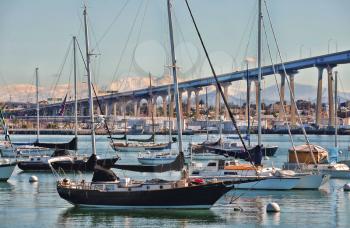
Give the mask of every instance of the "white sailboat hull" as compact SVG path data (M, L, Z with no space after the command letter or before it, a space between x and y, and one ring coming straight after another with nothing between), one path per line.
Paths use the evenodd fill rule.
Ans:
M301 169L305 171L315 172L319 172L321 174L326 175L330 175L330 178L349 179L350 179L350 171L349 167L344 164L317 164L317 166L309 164L300 164ZM285 163L283 167L283 168L290 169L297 169L298 167L299 166L295 163Z
M16 166L16 164L14 161L13 163L5 164L0 164L0 181L7 181L11 176Z
M141 164L148 165L158 165L165 164L173 162L176 158L176 156L171 156L173 157L154 158L138 158L138 160Z
M241 189L264 190L290 190L297 186L301 178L297 177L273 177L243 176L238 176L234 175L232 176L228 175L226 176L190 176L190 178L201 178L207 180L212 180L214 179L222 181L230 181L247 180L252 179L265 178L260 180L246 183L236 184L234 185L236 190L237 189Z
M244 183L236 185L235 186L236 189L246 189L265 190L289 190L295 188L295 186L299 184L300 179L298 178L280 178L272 177L274 178L269 178L264 180L253 182L248 183Z
M330 175L318 174L310 174L308 175L299 175L300 179L299 183L293 188L295 189L317 189L325 183L330 179Z

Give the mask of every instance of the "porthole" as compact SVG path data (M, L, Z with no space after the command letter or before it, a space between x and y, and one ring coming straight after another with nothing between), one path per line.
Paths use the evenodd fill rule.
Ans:
M163 189L163 187L164 186L160 185L160 189Z

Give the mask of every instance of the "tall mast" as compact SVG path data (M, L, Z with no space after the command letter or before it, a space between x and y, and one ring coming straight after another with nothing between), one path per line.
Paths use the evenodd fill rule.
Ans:
M73 49L74 67L74 93L75 111L75 138L77 138L78 132L77 134L78 128L78 111L77 94L77 82L76 65L76 38L77 37L73 36Z
M39 114L40 109L39 104L39 79L38 72L39 68L37 68L35 69L36 81L36 104L37 120L37 142L39 142L39 136L40 132L39 123L40 123L39 119L40 113Z
M152 77L150 72L149 74L150 90L150 102L151 106L150 104L151 110L150 109L151 113L152 127L152 129L153 143L155 143L155 134L154 119L154 105L156 104L153 104L152 86Z
M262 47L261 40L261 35L262 19L261 0L258 0L259 3L257 4L259 5L258 10L259 8L258 17L258 89L257 87L258 91L258 144L261 148L261 136L262 132L261 125L261 108L262 110L261 103L261 81L262 77L261 64L261 51Z
M89 106L89 111L91 123L91 131L92 149L92 153L96 155L96 151L95 132L94 113L93 101L92 92L92 84L90 68L90 61L89 44L88 34L87 19L87 12L85 4L83 13L84 17L85 36L86 50L86 68L88 80L88 86Z
M209 131L208 126L209 128L209 122L208 124L209 120L209 116L208 118L209 115L208 102L208 87L206 87L206 129L207 141L209 141Z
M335 89L334 87L335 93L335 100L334 104L335 112L335 122L334 120L335 126L335 147L338 147L338 141L337 143L338 137L338 128L337 124L338 126L337 120L338 98L338 90L337 92L338 86L338 73L339 72L335 71L335 84L334 82Z
M170 44L171 48L171 52L172 66L171 64L173 78L174 84L174 93L176 105L177 121L178 139L178 143L179 151L183 152L181 151L183 150L182 143L182 127L181 125L182 115L180 111L179 95L178 92L179 91L178 87L176 63L175 54L174 44L173 33L172 20L171 9L171 5L170 0L167 0L168 16L169 28Z
M247 131L248 141L248 145L250 148L250 84L249 75L248 64L248 60L246 60L246 75L247 79L246 77L247 87L247 99L246 103L247 107Z

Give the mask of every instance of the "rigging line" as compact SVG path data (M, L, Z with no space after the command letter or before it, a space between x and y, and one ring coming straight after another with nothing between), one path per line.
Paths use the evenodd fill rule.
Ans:
M245 26L245 29L243 33L239 43L237 53L236 51L235 59L238 58L238 53L240 53L240 52L245 34L248 32L249 24L251 27L249 31L248 39L248 43L251 36L252 30L254 26L254 23L256 16L257 7L258 5L256 0L255 3L250 15L249 20L248 18L247 26ZM246 57L246 54L245 55Z
M253 165L252 158L249 151L248 150L244 141L241 134L231 110L230 109L226 98L223 91L220 83L217 78L216 73L213 66L203 40L196 23L190 7L188 3L188 0L185 0L187 7L196 30L197 34L202 46L209 64L216 83L222 98L227 109L232 122L236 130L240 140L243 146L246 153L248 154L250 162L253 166L256 172L257 172L257 168Z
M87 65L84 58L84 55L80 47L78 40L76 40L79 51L80 55L81 53L82 60L84 64L85 68L86 71L87 69Z
M250 43L252 36L253 31L254 29L255 23L252 22L250 30L248 37L248 41L244 51L244 56L246 59L248 52L248 48L249 50ZM254 20L256 17L253 17Z
M138 43L139 43L142 31L143 26L145 19L145 18L149 3L149 0L147 0L145 6L144 11L141 22L140 28L138 33L137 36L136 42L134 47L133 50L130 63L128 70L128 74L126 75L130 75L131 69L133 64L135 60L135 54L137 47ZM126 80L124 80L119 84L121 84L120 87L121 88L126 84Z
M293 104L295 107L299 122L301 123L301 126L304 137L311 153L314 164L317 164L313 153L311 147L309 139L306 133L306 131L302 123L302 121L295 101L294 92L290 92L291 102L292 100ZM267 5L266 0L264 0L264 3L266 11L268 16L270 28L272 32L275 43L277 50L277 52L279 56L283 70L284 74L287 75L286 69L281 54L275 33L272 23L269 11ZM286 77L287 84L290 91L291 91L290 83L288 77Z
M280 104L282 108L282 110L286 124L287 124L287 128L290 142L292 145L293 150L295 155L299 170L300 169L301 169L299 162L299 158L298 158L294 142L293 137L291 133L290 125L288 121L287 115L285 107L284 102L282 99L281 91L278 82L276 74L276 70L275 65L273 61L271 51L270 46L268 41L267 32L265 25L264 19L263 18L262 22L265 38L266 43L268 52L272 67L273 71L274 78L280 100Z
M109 32L113 26L117 21L130 1L128 0L126 0L124 3L124 4L120 10L118 12L112 21L112 23L108 26L106 30L100 38L96 42L96 46L91 49L94 50L101 42L106 36Z
M343 82L341 78L341 77L338 76L338 80L340 81L341 88L343 92L342 92L344 97L347 97L347 100L349 100L348 97L349 99L349 94L347 94L345 88L344 90Z
M92 71L93 71L92 74L95 85L96 84L98 83L98 79L100 79L97 77L100 67L100 65L101 61L99 57L98 60L91 63L93 64ZM90 38L91 42L93 37L95 41L96 41L96 34L93 26L92 25L91 21L89 17L89 15L87 15L87 18L90 29L91 33L89 34L92 36L91 40ZM97 56L98 55L100 55L101 51L99 45L97 45L95 46L99 54L94 54L93 55L94 50L90 50L91 54L90 55L95 57L96 60ZM93 60L92 58L91 60Z
M101 106L98 96L96 92L95 87L92 83L91 85L93 89L98 107L100 110L102 116L106 116L107 118L107 113L104 113ZM110 142L113 144L114 143L111 131L110 130L107 123L107 120L105 120L105 125L104 123L105 129L106 129L109 136ZM119 157L118 154L117 156Z
M67 94L69 93L70 96L71 88L71 78L73 70L73 65L74 65L73 61L73 57L71 57L71 62L70 60L71 64L70 67L69 78L67 88Z
M54 97L55 91L56 89L61 76L66 62L68 58L68 56L71 50L72 45L72 41L70 41L64 57L63 63L61 65L58 71L57 78L57 79L54 85L51 89L52 93L51 92L51 97Z
M8 84L3 76L3 75L4 74L0 73L1 80L2 80L5 86L5 88L7 92L7 93L10 97L11 99L11 95Z
M138 8L134 19L133 20L132 25L130 29L128 34L126 43L123 48L120 56L115 70L112 77L113 78L112 81L113 83L116 80L116 76L119 70L121 62L123 58L128 45L131 37L131 35L134 29L136 22L137 19L139 15L140 11L142 7L143 2L142 0Z
M189 58L193 68L194 65L194 62L191 55L189 50L187 46L186 44L185 46L185 41L186 43L183 32L180 26L175 26L176 30L178 30L182 39L182 40L184 43L185 49L187 53ZM180 25L180 24L177 18L175 13L174 14L175 23L178 25ZM194 76L192 72L192 76L189 78L194 79ZM175 10L173 11L175 12Z

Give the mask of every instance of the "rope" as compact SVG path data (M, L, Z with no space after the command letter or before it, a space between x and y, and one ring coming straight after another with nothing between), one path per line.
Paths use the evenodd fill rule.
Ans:
M106 30L100 38L96 42L96 46L93 48L91 49L93 50L97 47L106 36L109 32L112 27L117 21L130 1L128 0L126 0L123 5L121 9L118 12L114 18L111 23L107 28Z
M57 78L56 82L53 85L51 89L52 92L51 97L54 97L55 92L58 85L58 83L62 74L65 64L68 58L69 54L71 50L72 44L72 39L69 43L68 47L64 56L63 62L62 63L58 71Z
M125 54L125 52L128 46L131 36L132 33L134 29L136 22L137 19L139 15L140 11L142 7L143 1L139 1L141 2L137 10L136 15L133 20L132 25L129 31L126 42L123 48L119 59L115 70L112 77L112 82L116 80L116 76L119 70L121 62Z
M315 165L317 164L311 147L309 139L307 135L300 116L299 111L296 104L294 94L293 92L290 93L291 99L291 100L296 109L296 114L297 112L298 119L301 124L302 131L305 139L310 151L313 161ZM277 50L278 55L280 59L284 74L287 75L286 69L281 54L277 40L276 35L274 30L269 12L267 5L266 0L264 0L264 3L268 17L269 21L270 28L272 32L275 43ZM290 83L288 77L286 77L287 84L289 88L290 92L291 90Z
M236 130L240 140L243 146L246 153L248 154L251 165L252 164L256 171L257 173L257 170L252 161L252 158L249 151L248 150L243 139L232 112L229 108L229 107L228 103L221 86L219 82L215 71L211 61L205 45L196 23L190 7L188 3L188 0L185 0L188 10L190 14L191 18L196 30L198 37L200 40L201 44L206 56L207 60L209 64L216 83L217 87L218 88L225 105L227 109L232 122Z
M267 37L267 34L265 26L264 20L262 20L263 24L264 31L266 44L267 44L267 48L269 55L271 63L273 69L273 73L277 89L280 100L280 105L281 105L284 117L287 124L288 133L290 142L291 142L292 146L299 169L300 169L300 167L299 160L297 155L293 138L291 133L290 126L288 119L286 115L286 111L285 107L284 102L282 99L281 92L277 79L275 65L274 65L271 53L271 51Z

